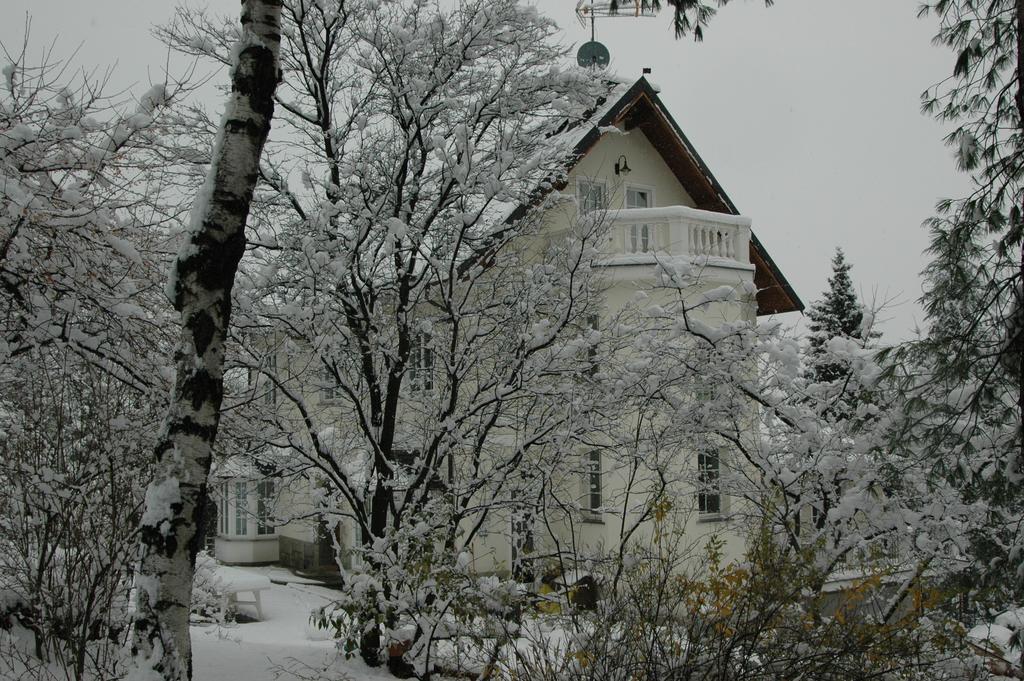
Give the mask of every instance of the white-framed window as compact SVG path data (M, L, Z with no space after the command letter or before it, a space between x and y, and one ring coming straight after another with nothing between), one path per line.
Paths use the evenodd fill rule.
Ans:
M718 452L712 448L705 448L698 452L698 488L697 493L698 513L706 515L716 515L721 513L720 457Z
M599 514L603 504L603 476L601 452L597 449L586 453L584 462L586 467L585 476L585 507L592 514Z
M608 209L607 192L607 188L605 182L597 180L587 179L577 179L577 197L580 213L587 213L604 210Z
M275 484L273 480L266 479L257 483L257 511L256 515L257 523L257 535L272 535L276 531L273 522L273 514L275 495Z
M654 226L650 224L630 224L626 237L626 251L632 253L646 253L654 251ZM626 187L626 209L648 208L653 206L652 193L650 189L634 187Z
M234 490L235 530L235 535L244 536L248 534L248 501L247 486L244 481L236 481L234 484Z
M277 387L275 381L277 377L277 366L278 366L276 353L272 352L267 356L266 366L267 364L267 375L264 377L265 383L264 403L274 406L277 402Z
M413 332L410 337L409 370L409 383L411 392L429 392L433 390L434 386L433 378L434 360L433 350L430 344L431 340L430 334L426 332Z
M219 515L220 525L220 532L223 536L229 534L230 521L229 512L229 506L230 490L228 482L225 482L220 485Z
M335 400L341 398L341 391L334 372L330 366L323 366L321 372L321 399L325 401Z
M534 525L534 520L530 512L516 511L512 515L510 543L510 567L514 578L521 582L533 580L533 571L530 559L535 550Z
M262 537L276 535L275 517L276 496L280 489L275 479L264 479L256 482L238 479L222 482L215 487L218 497L218 535L231 538Z
M598 354L598 349L595 342L592 341L588 347L587 352L587 358L588 362L587 373L590 376L594 376L599 369ZM589 314L586 319L587 327L593 331L599 331L600 318L598 314Z
M817 505L813 505L811 508L811 519L812 527L819 530L824 528L827 517L827 513L822 508Z

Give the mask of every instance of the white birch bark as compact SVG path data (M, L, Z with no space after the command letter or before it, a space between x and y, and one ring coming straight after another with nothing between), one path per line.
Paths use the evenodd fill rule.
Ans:
M133 679L183 680L192 678L189 612L194 561L201 542L212 448L218 428L223 389L224 342L229 323L234 276L245 247L244 230L257 177L260 156L271 125L274 90L280 77L279 56L281 0L242 0L242 35L233 52L232 86L205 184L193 207L189 234L179 253L167 289L181 320L181 333L175 353L176 377L164 426L156 448L154 477L147 491L146 508L141 524L140 565L137 580L136 613L132 642Z

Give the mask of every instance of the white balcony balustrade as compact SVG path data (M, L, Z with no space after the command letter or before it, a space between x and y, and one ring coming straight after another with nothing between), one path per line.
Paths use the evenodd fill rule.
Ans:
M653 262L657 256L706 256L709 264L750 266L749 251L751 220L747 217L724 214L680 206L609 210L605 216L610 224L608 249L609 264L640 264Z

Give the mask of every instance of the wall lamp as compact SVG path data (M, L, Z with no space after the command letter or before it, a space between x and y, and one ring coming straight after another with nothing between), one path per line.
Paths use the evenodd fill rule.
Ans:
M626 175L630 173L631 169L628 165L625 155L620 155L619 159L615 162L614 167L614 173L617 175Z

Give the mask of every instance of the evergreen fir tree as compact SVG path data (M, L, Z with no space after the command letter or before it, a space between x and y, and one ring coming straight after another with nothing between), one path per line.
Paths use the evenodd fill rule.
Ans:
M855 292L850 274L851 266L846 260L842 249L837 247L832 263L833 275L828 279L829 287L822 299L813 302L807 313L811 321L809 327L809 379L819 383L829 383L839 380L848 374L849 368L838 362L825 360L828 341L837 337L849 338L863 342L867 340L862 329L863 311Z

